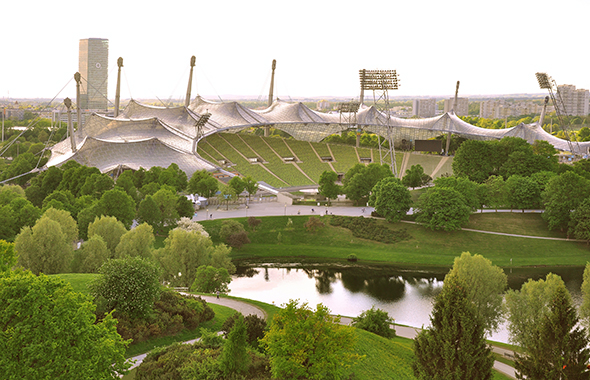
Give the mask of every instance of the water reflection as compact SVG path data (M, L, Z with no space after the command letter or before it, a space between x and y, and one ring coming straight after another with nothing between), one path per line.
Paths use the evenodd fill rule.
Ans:
M429 326L433 299L441 291L446 270L428 271L418 268L410 270L404 268L382 267L375 268L359 266L347 267L331 267L324 265L313 265L283 264L282 268L271 264L259 264L249 267L239 267L229 287L233 296L248 298L281 305L292 299L299 299L313 307L320 302L325 305L335 314L344 315L353 317L374 306L386 311L398 323L418 327ZM508 273L510 289L518 289L530 278L535 279L544 278L549 271L561 276L569 290L575 303L580 305L581 299L580 287L584 268L527 268L525 269L514 269L512 274ZM493 340L507 342L509 338L504 324L500 331L492 335Z

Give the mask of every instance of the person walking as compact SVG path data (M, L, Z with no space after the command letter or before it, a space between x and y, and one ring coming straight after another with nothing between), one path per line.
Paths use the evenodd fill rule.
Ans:
M217 299L219 299L220 292L218 289L216 292Z

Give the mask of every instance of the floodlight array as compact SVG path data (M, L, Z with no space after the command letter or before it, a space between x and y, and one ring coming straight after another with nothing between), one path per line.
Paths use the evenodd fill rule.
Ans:
M396 70L367 70L363 69L359 71L361 86L362 90L397 90L399 86L398 81Z
M356 102L352 101L353 102L343 102L339 103L338 108L339 112L343 112L354 113L358 112L358 110L360 106L360 102Z
M541 89L552 89L551 78L545 73L540 73L538 72L535 74L538 82Z

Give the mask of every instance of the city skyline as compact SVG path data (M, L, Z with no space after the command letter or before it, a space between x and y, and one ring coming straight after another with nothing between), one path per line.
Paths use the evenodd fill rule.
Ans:
M527 0L516 2L501 0L485 6L463 0L411 2L398 4L382 1L367 2L353 8L333 1L314 2L305 0L284 7L268 1L210 3L202 4L185 1L173 1L155 9L136 3L107 1L74 5L59 0L49 3L36 0L26 4L12 2L6 5L6 14L27 16L5 18L5 29L14 33L3 41L5 58L0 65L0 98L62 98L75 96L74 74L78 69L78 44L81 39L100 38L109 39L109 98L114 98L118 56L124 59L121 93L122 99L181 99L185 96L191 55L197 56L192 91L193 98L198 94L213 100L234 96L268 98L272 60L276 58L275 95L283 99L309 97L359 97L359 69L396 69L400 78L400 90L390 92L390 96L429 96L443 98L453 94L457 80L461 81L459 96L541 93L534 74L538 71L546 72L560 84L571 84L583 89L590 88L586 62L588 58L583 46L585 16L590 10L590 3L583 0L565 0L561 2Z

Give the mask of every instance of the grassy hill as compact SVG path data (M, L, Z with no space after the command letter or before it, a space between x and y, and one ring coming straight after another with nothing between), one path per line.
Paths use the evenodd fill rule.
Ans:
M277 137L267 137L245 134L220 133L208 136L198 144L198 152L203 158L246 176L251 176L258 181L263 181L277 188L295 186L316 185L322 172L330 170L340 173L345 173L353 166L358 163L379 162L380 158L378 149L335 144L315 143ZM405 170L416 164L422 165L426 173L435 178L445 173L452 173L451 166L452 158L442 156L413 153L396 152L396 160L397 172L404 174Z
M444 232L430 230L418 225L400 222L391 224L381 220L380 223L395 231L405 229L411 238L392 244L380 243L353 236L351 231L343 228L327 226L313 233L307 231L303 225L310 218L306 216L274 216L261 218L262 222L253 233L244 218L237 218L249 233L250 243L238 250L234 249L231 254L233 259L280 259L345 260L349 254L354 253L361 262L380 262L394 264L413 264L451 267L455 257L466 251L483 255L497 265L504 267L512 266L517 267L545 265L550 266L568 265L573 266L585 266L590 252L587 244L569 241L524 238L465 231ZM548 231L539 214L497 213L472 215L469 227L475 229L535 236L564 237L560 232ZM223 220L209 220L201 222L215 242L220 242L218 232ZM321 217L326 223L330 216ZM286 226L290 218L293 225Z

